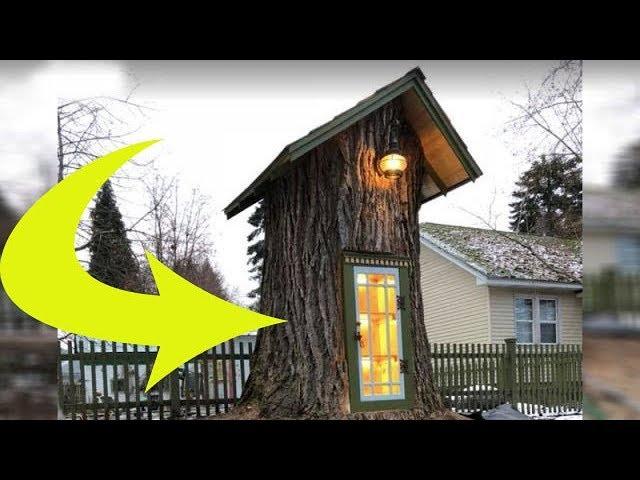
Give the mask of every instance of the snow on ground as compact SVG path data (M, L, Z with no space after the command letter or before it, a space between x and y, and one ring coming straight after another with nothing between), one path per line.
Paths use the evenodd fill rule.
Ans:
M519 411L524 412L531 418L535 420L583 420L582 411L554 412L545 412L546 407L533 404L522 403L518 403L517 408ZM530 411L539 412L538 414L528 414L525 412L532 412Z

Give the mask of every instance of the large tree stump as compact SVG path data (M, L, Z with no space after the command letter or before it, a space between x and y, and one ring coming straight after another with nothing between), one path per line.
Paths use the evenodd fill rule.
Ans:
M264 197L265 223L265 252L261 290L261 309L263 313L285 319L287 323L259 330L249 377L235 415L262 418L414 418L449 417L433 384L429 348L424 324L419 265L419 235L418 212L421 204L420 191L425 171L419 140L404 122L400 101L394 101L379 109L329 141L317 147L295 163L289 172L272 183ZM409 257L414 264L409 273L411 289L409 319L414 355L415 410L350 413L348 368L346 358L343 306L342 255L343 250L392 254ZM400 144L408 162L407 170L399 180L387 180L376 171L377 159L384 149L389 124L398 118L402 125Z

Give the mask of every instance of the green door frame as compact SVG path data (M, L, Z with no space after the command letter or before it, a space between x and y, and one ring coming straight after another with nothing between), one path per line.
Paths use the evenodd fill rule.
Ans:
M345 326L345 344L347 356L351 412L409 409L414 405L415 390L413 378L414 367L413 362L413 342L411 336L410 322L409 269L411 265L410 259L382 254L377 254L350 252L344 252L342 265L343 275L344 312ZM357 330L355 280L354 271L355 267L369 267L394 268L398 270L400 296L405 298L405 307L397 306L400 321L402 345L402 360L406 360L406 368L403 374L404 380L404 399L366 401L361 399L360 392L360 371L358 363L358 342L355 335Z

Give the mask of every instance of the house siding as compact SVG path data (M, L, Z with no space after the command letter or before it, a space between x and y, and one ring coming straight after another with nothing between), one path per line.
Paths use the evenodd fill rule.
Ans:
M559 342L565 344L582 344L582 299L577 297L575 292L567 292L555 290L531 290L491 287L489 288L491 329L492 335L491 342L496 343L502 343L507 338L515 338L514 313L514 300L516 296L540 296L557 298L559 309L560 335Z
M421 245L420 265L421 269L421 283L424 307L425 323L429 340L433 343L485 343L489 341L489 295L487 286L477 285L475 276L436 253L428 247Z
M583 267L586 274L597 273L604 269L616 266L615 234L608 232L588 232L585 228L583 244L583 259L584 257Z

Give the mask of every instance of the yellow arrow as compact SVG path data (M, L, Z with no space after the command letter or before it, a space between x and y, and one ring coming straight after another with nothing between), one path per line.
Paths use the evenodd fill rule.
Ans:
M148 252L145 252L160 295L132 293L103 284L89 275L78 262L74 247L75 235L79 221L87 205L104 182L129 159L159 140L154 140L128 146L98 159L80 169L46 192L23 216L9 237L0 260L0 276L7 294L18 307L33 317L53 327L78 334L109 341L160 346L147 387L147 391L178 366L211 347L253 330L284 322L280 319L262 315L218 298L199 288L173 272Z

